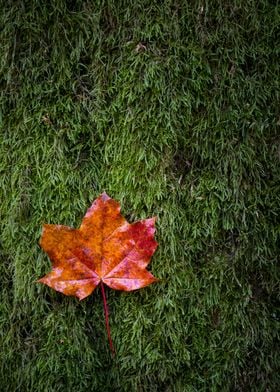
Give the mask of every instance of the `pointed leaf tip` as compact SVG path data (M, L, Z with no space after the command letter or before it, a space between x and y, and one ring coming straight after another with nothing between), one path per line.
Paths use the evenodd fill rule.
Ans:
M109 195L104 191L99 197L102 201L106 201L110 199L111 199Z

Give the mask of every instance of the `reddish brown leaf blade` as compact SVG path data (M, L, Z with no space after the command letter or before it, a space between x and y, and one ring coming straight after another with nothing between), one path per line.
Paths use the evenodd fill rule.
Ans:
M148 285L156 281L152 274L145 269L158 245L154 238L155 226L155 218L148 219L130 224L120 215L120 204L104 193L96 199L88 210L79 229L75 229L60 225L44 225L40 245L48 254L53 264L52 271L39 281L67 295L72 295L82 299L91 294L97 285L102 281L110 287L118 290L131 291Z

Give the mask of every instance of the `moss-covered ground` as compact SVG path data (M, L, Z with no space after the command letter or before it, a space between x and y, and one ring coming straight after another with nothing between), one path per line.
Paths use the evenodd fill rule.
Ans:
M259 0L206 1L100 0L74 1L5 0L0 3L0 276L1 289L0 308L0 391L56 392L115 391L126 392L279 391L279 352L279 264L279 164L280 158L279 117L279 6L276 1ZM122 212L130 222L146 217L157 216L157 239L160 245L149 267L161 282L132 293L107 290L112 335L117 353L114 360L111 355L106 335L100 289L81 302L35 282L50 269L50 261L38 244L43 223L57 223L78 227L86 209L103 190L122 203Z

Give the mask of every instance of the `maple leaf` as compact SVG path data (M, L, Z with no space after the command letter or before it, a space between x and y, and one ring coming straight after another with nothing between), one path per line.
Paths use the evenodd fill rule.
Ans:
M146 268L158 244L154 239L155 227L155 218L145 219L132 224L128 223L120 213L120 204L104 193L96 199L88 210L79 229L71 228L67 226L45 224L40 242L41 247L47 252L53 264L51 272L37 281L67 295L76 296L81 300L90 295L97 286L101 284L108 337L113 352L113 347L110 336L108 313L104 288L104 284L114 289L128 291L136 290L152 283L157 280Z

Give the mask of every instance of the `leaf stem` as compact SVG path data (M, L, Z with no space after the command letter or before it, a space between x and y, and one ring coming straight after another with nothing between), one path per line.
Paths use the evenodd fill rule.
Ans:
M104 285L102 279L101 281L101 287L103 302L105 319L107 334L110 347L112 354L115 355L115 351L113 343L111 338L109 320L109 313L106 298Z

